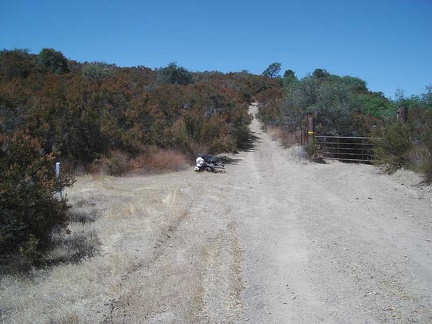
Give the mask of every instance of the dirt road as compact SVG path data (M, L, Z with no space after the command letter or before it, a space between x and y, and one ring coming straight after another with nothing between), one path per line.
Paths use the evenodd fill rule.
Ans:
M284 150L265 133L261 132L258 120L253 120L252 130L258 138L254 148L235 157L234 163L227 165L227 174L191 173L172 175L168 186L175 186L179 196L172 204L186 203L184 215L173 224L158 247L158 257L143 268L135 271L128 280L151 276L161 290L156 307L142 309L142 299L146 298L147 280L124 296L115 304L108 320L115 322L125 320L136 321L135 311L149 323L231 323L406 323L411 322L432 323L432 202L430 188L418 188L412 187L420 180L411 174L402 172L392 177L382 174L371 166L336 163L312 164L298 157L294 150Z
M101 254L73 267L59 278L72 278L66 289L54 289L57 270L43 277L31 293L21 287L10 294L34 295L38 302L34 308L25 307L31 319L39 318L36 312L57 322L132 323L432 323L432 188L418 186L420 179L409 172L400 172L392 176L382 174L372 166L337 163L315 164L299 157L296 149L284 149L266 133L262 132L256 118L250 127L257 137L254 147L233 157L233 162L226 166L226 173L194 173L192 169L177 173L155 176L93 179L89 177L80 178L69 194L70 201L76 206L91 206L100 217L94 226L99 236ZM70 307L61 313L47 296L53 296ZM19 317L13 318L13 314L4 322L20 322ZM44 297L38 299L37 291L44 291ZM250 112L257 112L254 105Z

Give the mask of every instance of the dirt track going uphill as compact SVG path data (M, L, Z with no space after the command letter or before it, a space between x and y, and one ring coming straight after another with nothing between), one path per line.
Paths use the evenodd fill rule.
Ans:
M175 224L172 233L160 247L163 251L156 261L133 274L138 281L149 273L165 283L160 294L160 307L144 314L149 322L190 322L315 323L320 322L333 323L432 322L432 206L430 193L412 188L409 174L401 181L381 174L371 166L336 163L328 164L311 164L297 158L293 150L284 150L266 134L261 131L258 122L254 120L252 130L258 138L254 148L235 157L235 163L227 166L227 174L197 174L189 173L169 176L169 184L179 191L179 203L187 202L185 218ZM126 318L139 308L146 295L147 283L134 289L139 296L125 314ZM125 313L125 299L115 306L112 319L118 322ZM123 298L132 298L133 293Z
M299 149L284 149L261 129L255 118L250 128L257 137L254 148L233 156L233 162L226 165L226 173L194 173L191 169L183 172L158 176L93 179L89 177L82 177L68 195L74 203L90 198L104 203L104 211L98 222L119 222L115 230L100 235L102 254L80 265L77 271L91 264L106 261L107 267L111 267L114 256L122 258L115 274L99 280L104 289L92 295L90 291L81 306L68 311L84 322L129 323L432 323L432 193L430 187L419 186L420 179L410 172L399 172L392 176L384 175L372 166L331 162L324 164L311 163L299 156ZM256 113L256 106L251 106L251 114Z

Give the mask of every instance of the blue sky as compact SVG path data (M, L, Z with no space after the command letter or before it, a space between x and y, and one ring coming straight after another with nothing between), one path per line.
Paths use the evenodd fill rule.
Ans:
M50 0L0 0L0 49L27 49L36 54L43 48L53 48L63 53L67 58L83 62L99 61L122 66L134 66L141 65L153 68L164 67L173 62L192 71L208 71L235 72L245 70L259 75L273 62L282 63L282 72L291 68L299 79L319 68L341 76L348 75L366 80L369 90L381 91L388 97L395 98L396 89L402 89L405 96L418 95L426 92L425 87L432 84L432 0L220 0L216 1L200 0L103 0L72 1Z

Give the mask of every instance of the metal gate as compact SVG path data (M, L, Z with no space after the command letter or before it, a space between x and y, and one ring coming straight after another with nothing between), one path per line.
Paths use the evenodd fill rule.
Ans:
M373 154L373 149L374 145L371 137L351 137L329 136L315 136L315 141L317 153L325 159L334 160L358 162L371 163Z

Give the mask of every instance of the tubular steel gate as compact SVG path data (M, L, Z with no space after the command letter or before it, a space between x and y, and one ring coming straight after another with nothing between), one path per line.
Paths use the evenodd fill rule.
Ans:
M334 160L358 162L371 163L373 152L373 145L371 137L350 137L328 136L315 136L315 141L317 153L326 159Z

